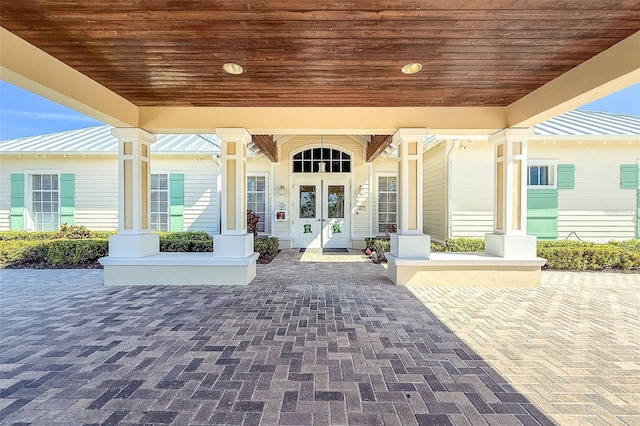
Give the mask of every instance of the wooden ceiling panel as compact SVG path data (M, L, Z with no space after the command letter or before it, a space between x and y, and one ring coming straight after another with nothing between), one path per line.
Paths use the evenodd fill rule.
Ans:
M223 1L39 0L1 0L0 21L3 27L139 106L506 106L640 30L640 0L499 0L487 1L447 0L415 1L402 0L352 1L307 0L295 3L289 0ZM236 77L222 72L224 62L238 62L246 71ZM415 75L403 75L399 68L410 62L420 62L424 69Z

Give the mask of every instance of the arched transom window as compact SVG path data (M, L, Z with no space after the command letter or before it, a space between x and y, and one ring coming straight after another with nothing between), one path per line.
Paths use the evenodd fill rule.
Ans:
M350 155L339 150L331 148L312 148L298 153L293 156L293 173L313 173L322 172L320 164L321 162L325 163L325 167L324 172L331 173L347 173L351 172L351 159Z

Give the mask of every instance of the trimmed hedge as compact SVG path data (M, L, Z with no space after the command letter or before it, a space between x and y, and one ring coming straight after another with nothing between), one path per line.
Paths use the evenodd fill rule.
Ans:
M483 252L485 248L484 243L484 239L476 238L472 238L460 237L458 238L453 238L445 240L445 251L450 252Z
M537 248L537 255L548 260L546 266L550 269L579 270L590 270L619 269L623 270L640 269L640 244L636 241L614 242L599 244L590 242L572 241L538 241Z
M34 240L49 240L57 238L65 238L61 236L56 237L56 235L61 235L61 231L0 231L0 241L27 240L33 241ZM109 236L117 234L117 231L88 231L89 233L88 239L108 239Z
M159 234L161 252L213 252L213 239L206 231L188 231L186 232L164 232Z
M45 246L45 262L52 267L57 268L78 268L95 266L98 259L108 254L108 240L104 239L86 239L82 240L78 239L60 239L58 240L48 241Z

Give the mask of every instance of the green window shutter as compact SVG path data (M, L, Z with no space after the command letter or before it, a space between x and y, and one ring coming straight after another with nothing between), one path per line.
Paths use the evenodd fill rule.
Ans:
M527 234L534 235L540 239L557 239L558 235L558 190L554 189L529 189L527 192Z
M638 184L638 176L639 170L637 165L632 164L630 165L620 165L620 189L637 189L639 185Z
M64 173L60 175L60 224L74 225L75 201L75 174Z
M25 230L24 211L25 204L24 200L25 190L25 178L24 174L10 174L11 183L10 190L11 190L10 199L10 230Z
M640 239L640 189L638 189L637 192L637 198L636 205L637 203L636 210L636 219L637 223L636 230L636 239Z
M170 174L169 196L170 196L170 216L169 231L184 231L184 219L183 215L184 211L184 174L180 173Z
M559 164L557 167L557 189L575 189L575 166L571 164Z

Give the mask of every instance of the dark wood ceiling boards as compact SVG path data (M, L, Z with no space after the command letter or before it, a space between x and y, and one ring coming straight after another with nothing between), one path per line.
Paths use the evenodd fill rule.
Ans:
M0 19L3 27L140 106L505 106L640 30L640 0L505 0L483 1L453 0L380 0L376 1L284 0L241 1L169 0L2 0ZM228 75L221 70L225 62L239 63L246 71L241 75ZM414 75L403 75L399 68L410 62L422 62L423 70Z

